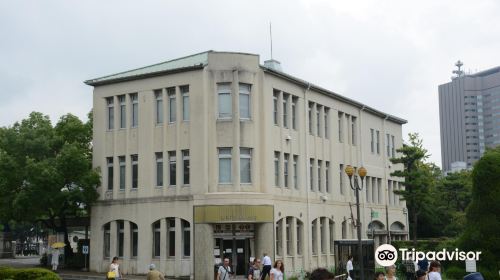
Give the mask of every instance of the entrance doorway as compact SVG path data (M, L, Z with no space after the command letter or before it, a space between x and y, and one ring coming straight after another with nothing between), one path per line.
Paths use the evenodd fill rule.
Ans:
M214 228L215 245L214 252L214 257L216 261L222 262L224 258L228 258L230 261L232 269L236 275L245 275L249 268L250 257L252 257L254 242L254 237L253 224L217 224Z

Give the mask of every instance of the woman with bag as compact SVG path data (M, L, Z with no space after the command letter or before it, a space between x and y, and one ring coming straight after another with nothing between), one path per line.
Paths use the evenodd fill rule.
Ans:
M119 264L118 261L119 261L118 257L114 257L112 260L112 262L109 267L109 269L107 275L107 279L110 279L119 280L121 275L119 268Z

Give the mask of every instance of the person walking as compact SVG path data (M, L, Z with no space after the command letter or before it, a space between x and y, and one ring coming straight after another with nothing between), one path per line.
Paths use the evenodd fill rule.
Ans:
M271 280L284 280L284 265L282 261L280 260L276 260L273 268L270 273L271 276L270 277Z
M392 265L385 268L386 274L385 280L397 280L396 273L396 269L394 265Z
M441 269L441 265L439 261L431 261L430 266L429 264L428 280L442 280L440 273Z
M353 257L354 256L350 255L349 254L348 259L346 266L346 269L348 277L347 279L350 280L352 280L353 274L353 269L354 271L352 261L353 261Z
M51 261L52 269L53 271L57 271L59 262L60 250L61 249L55 248L52 249L52 254Z
M261 260L257 258L253 261L252 265L249 270L247 276L247 280L259 280L260 278L261 271L260 268Z
M425 271L423 270L417 270L416 275L416 280L426 280L426 275L427 275Z
M106 278L110 279L119 280L121 276L120 270L119 267L119 258L115 256L116 257L113 257L112 261L109 267L108 273L108 277ZM114 275L114 277L109 277L112 275Z
M270 272L272 268L272 263L271 258L266 254L268 253L264 253L264 256L262 260L263 266L262 274L261 276L261 280L265 280L267 276L270 276Z
M224 258L222 266L219 266L217 277L217 280L229 280L232 273L231 268L229 265L230 264L229 259L230 258Z
M147 280L165 280L165 279L162 273L157 270L156 271L156 267L154 264L150 264L149 269L150 270L147 275Z

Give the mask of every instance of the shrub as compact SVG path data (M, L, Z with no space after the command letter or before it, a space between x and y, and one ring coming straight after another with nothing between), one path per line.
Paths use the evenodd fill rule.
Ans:
M28 279L33 280L61 280L58 275L51 271L46 269L40 268L15 269L8 267L0 267L0 279L24 280Z
M454 266L450 266L444 270L444 275L447 277L445 278L451 280L458 279L456 280L463 279L464 275L466 275L465 268L463 267Z

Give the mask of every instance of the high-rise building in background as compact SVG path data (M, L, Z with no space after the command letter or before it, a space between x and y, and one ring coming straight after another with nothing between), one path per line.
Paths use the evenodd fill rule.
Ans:
M493 147L500 144L500 66L473 74L466 74L461 70L462 62L458 61L456 65L458 69L453 72L452 81L439 86L439 99L442 166L444 172L453 171L463 168L471 168L474 162L480 158L488 147Z

